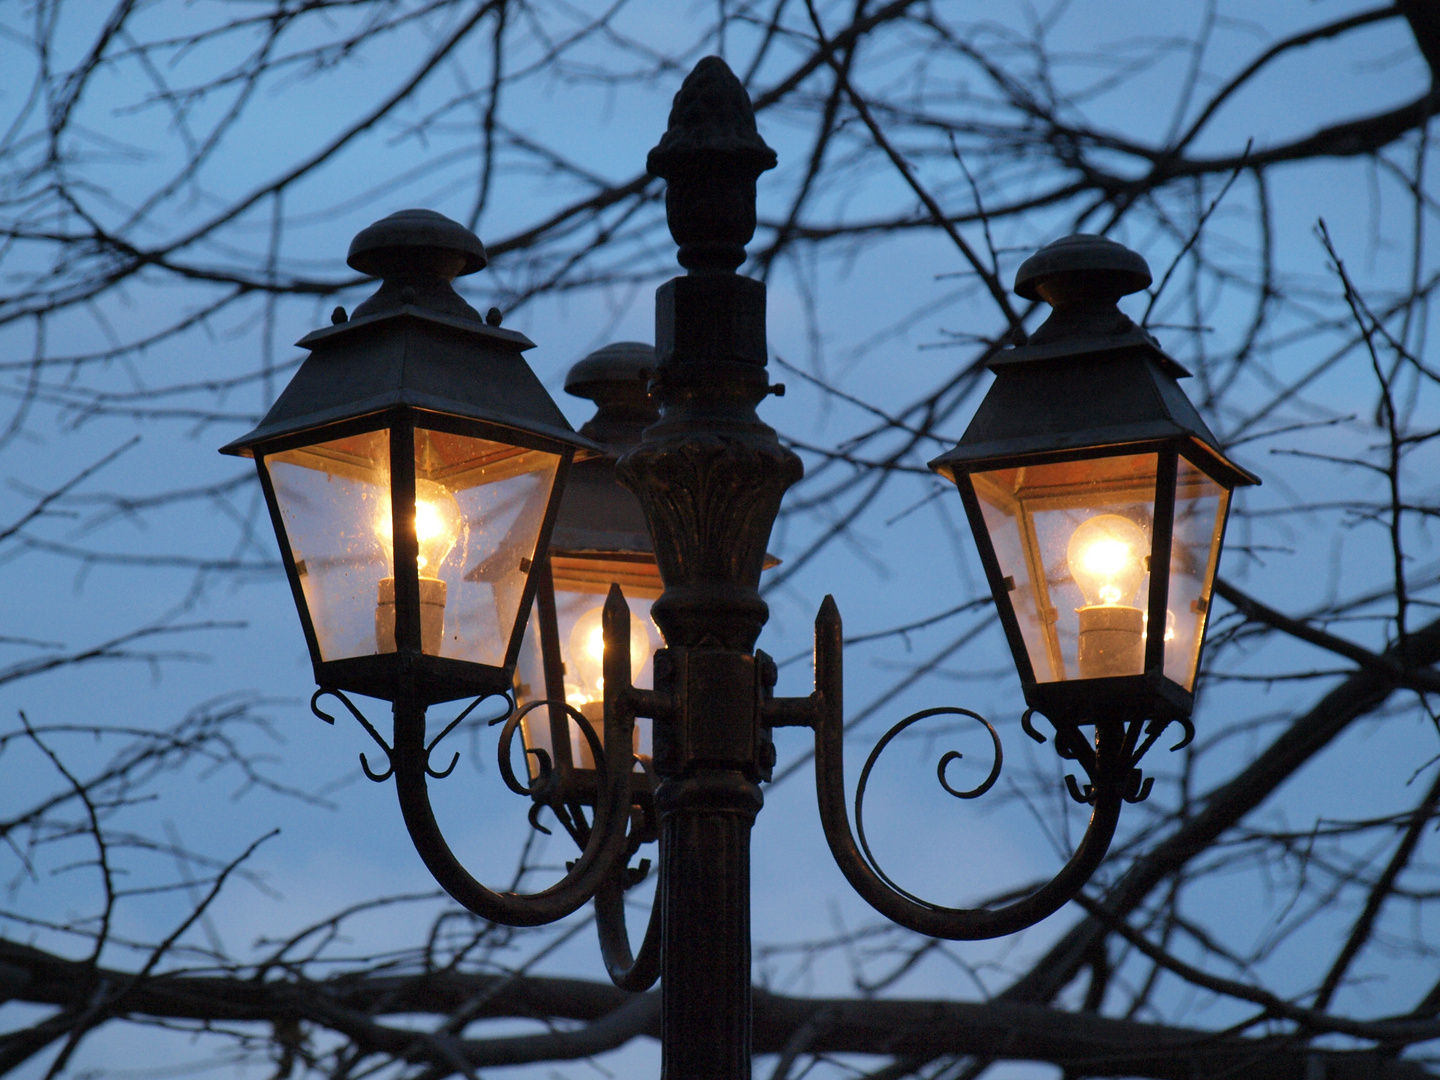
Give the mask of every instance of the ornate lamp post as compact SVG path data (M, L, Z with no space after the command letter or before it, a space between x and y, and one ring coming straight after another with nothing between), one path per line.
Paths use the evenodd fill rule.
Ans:
M993 938L1036 923L1073 898L1105 855L1123 804L1149 794L1138 763L1169 723L1188 721L1231 490L1255 479L1228 459L1175 382L1185 371L1114 304L1151 280L1140 256L1099 237L1069 237L1022 265L1016 290L1055 309L1031 341L996 358L996 380L960 445L931 464L958 484L1030 707L1021 723L1036 740L1035 713L1053 726L1056 751L1087 775L1068 787L1094 813L1068 864L1031 895L1000 908L960 909L934 904L895 886L870 855L860 815L873 762L900 731L938 712L970 716L987 727L996 748L990 778L971 791L950 786L941 756L938 780L954 796L974 799L993 786L1001 765L999 734L979 716L959 708L928 709L900 721L877 743L859 777L852 834L843 771L842 624L829 596L816 619L814 693L775 699L775 665L753 646L769 614L757 586L782 494L801 476L801 464L754 411L768 393L764 284L736 275L755 227L755 179L776 160L757 132L748 96L722 60L705 58L686 79L648 169L667 181L667 218L687 272L656 291L656 354L647 385L661 411L620 458L613 474L639 498L650 545L604 464L586 464L547 554L546 539L569 456L586 442L570 432L517 357L525 339L482 325L448 288L480 243L451 222L417 241L356 242L350 261L387 279L350 325L305 338L315 352L258 430L226 449L256 456L322 689L344 703L389 755L406 823L427 866L453 898L483 917L520 926L556 920L593 897L602 952L616 985L641 991L661 979L663 1075L669 1080L742 1080L750 1075L749 836L774 759L773 727L812 727L820 817L834 857L855 890L887 917L922 934L951 939ZM494 893L471 879L446 847L424 794L431 750L473 707L428 739L424 705L469 693L498 696L511 688L525 613L538 586L537 637L552 644L541 672L522 673L524 706L509 709L498 753L511 788L561 812L593 800L593 820L571 829L584 852L557 886L532 896ZM561 583L592 588L607 581L600 680L569 683L558 646ZM404 387L326 396L326 371L425 369L447 359L446 399L417 399ZM650 550L663 587L649 609L666 642L653 656L654 689L632 686L632 617L620 586L655 595L641 549ZM622 895L649 867L627 868L629 855L659 832L657 900L639 954L631 952ZM616 445L602 421L640 403L639 378L612 398L595 372L622 367L616 357L577 366L566 388L593 388L601 411L582 434ZM514 777L509 745L525 711L547 706L551 722L530 732L528 784ZM347 688L394 701L394 739L388 744L343 693ZM481 584L496 616L489 652L472 648L466 622ZM433 517L461 537L479 532L487 541L461 557L426 545ZM637 786L632 736L637 716L653 720L653 770ZM571 723L594 762L588 791L576 795ZM535 476L523 496L470 499L471 489ZM342 656L317 627L348 626ZM406 255L366 262L375 247ZM366 448L383 433L389 455Z

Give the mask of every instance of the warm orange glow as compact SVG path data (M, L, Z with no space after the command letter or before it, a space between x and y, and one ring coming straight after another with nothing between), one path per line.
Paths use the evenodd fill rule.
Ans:
M456 499L443 484L417 478L414 526L418 549L417 568L432 577L457 543L464 526L463 514ZM375 530L389 558L393 564L393 536L389 499L381 500L375 520Z
M1117 606L1130 604L1145 575L1145 560L1148 544L1144 531L1130 519L1117 514L1103 514L1087 519L1074 531L1067 548L1067 560L1071 574L1089 605Z
M604 654L603 627L603 606L596 606L585 612L574 624L563 654L566 672L566 696L568 702L578 708L586 703L603 700L604 689L603 666ZM632 611L630 617L631 679L638 679L652 650L651 638L644 621Z

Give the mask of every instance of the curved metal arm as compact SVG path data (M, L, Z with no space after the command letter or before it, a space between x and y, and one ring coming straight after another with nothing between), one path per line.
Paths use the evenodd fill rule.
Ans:
M624 891L644 878L648 862L642 862L636 877L627 866L628 860L648 834L652 840L654 824L651 820L647 826L638 821L622 858L595 894L594 903L598 938L608 975L618 988L632 992L646 991L659 979L661 938L659 896L653 905L638 957L632 951L624 911ZM604 695L605 720L608 744L610 728L620 722L633 727L639 698L631 684L630 615L619 586L613 584L602 615ZM646 784L654 786L648 760L640 759ZM627 792L635 774L630 773L625 783ZM624 746L631 746L628 733Z
M661 936L659 896L652 906L646 930L638 956L632 953L624 909L624 897L629 871L622 866L596 893L594 903L598 936L602 954L609 977L618 988L631 992L642 992L649 989L659 979Z
M816 785L822 827L836 862L853 888L885 917L918 933L949 940L977 940L1007 935L1037 923L1071 900L1089 879L1107 851L1117 825L1129 771L1129 755L1124 744L1130 739L1120 724L1099 724L1097 730L1094 767L1094 811L1085 834L1068 862L1053 879L1023 899L995 910L950 908L922 901L894 888L863 856L852 834L847 810L843 766L843 711L842 624L834 599L827 595L815 620Z
M433 813L426 784L429 751L425 737L425 707L398 699L395 704L395 729L392 761L401 810L414 846L434 878L452 898L476 915L504 925L533 926L553 922L576 911L623 871L631 795L633 710L610 708L608 688L605 727L603 771L592 828L581 856L558 883L536 894L495 892L477 881L461 864L447 844ZM622 619L628 644L628 608L618 588L613 585L602 615L607 628ZM606 656L607 677L612 665Z

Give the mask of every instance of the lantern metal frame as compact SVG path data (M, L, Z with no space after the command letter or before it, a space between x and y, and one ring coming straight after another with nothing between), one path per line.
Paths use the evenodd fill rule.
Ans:
M530 710L521 722L526 755L531 761L532 815L544 805L579 843L590 827L587 818L601 795L603 757L591 752L592 768L576 762L572 749L572 724L583 741L603 747L603 721L598 726L567 704L565 650L560 633L556 592L584 592L596 596L602 609L612 584L654 600L664 591L644 515L633 494L615 479L615 458L627 448L638 443L644 428L659 419L659 412L646 387L646 377L655 367L654 347L640 342L616 342L588 355L572 367L564 384L568 393L595 401L598 411L579 430L607 453L586 458L572 469L559 506L548 552L541 567L531 618L543 687L523 696L517 687L515 698L522 711ZM653 792L656 782L648 755L637 754L632 783L631 852L656 838ZM547 710L548 747L535 745L530 714L544 706ZM564 588L565 583L584 584L583 590Z
M1043 714L1087 723L1099 716L1187 721L1194 707L1194 690L1181 686L1165 674L1164 635L1147 635L1142 673L1128 676L1080 677L1039 681L1012 602L1013 584L1001 566L971 478L972 473L1127 456L1156 455L1154 507L1147 557L1149 584L1144 608L1150 625L1163 625L1170 585L1170 565L1179 463L1182 458L1221 487L1226 495L1216 524L1221 546L1234 493L1222 477L1207 469L1202 455L1187 452L1174 441L1101 446L1061 453L972 460L954 476L979 556L1019 677L1027 706ZM1205 632L1201 629L1195 667L1202 661ZM1214 577L1212 572L1207 583L1207 608ZM1208 621L1208 610L1200 613Z
M254 459L319 686L390 700L405 696L425 705L469 696L502 693L509 687L524 624L539 580L535 567L545 551L573 456L599 451L593 442L575 433L520 355L534 344L524 335L487 322L452 289L452 278L485 267L484 248L469 230L432 211L411 211L391 215L358 234L347 257L352 267L382 277L380 290L357 308L353 319L337 308L333 326L309 333L297 343L311 353L258 426L220 451ZM392 540L395 587L395 652L325 659L266 458L287 451L381 430L388 432L391 521L400 522L416 497L416 431L433 431L555 455L555 470L533 553L523 557L525 579L499 665L430 654L422 651L416 538L406 529L395 529Z
M393 670L394 736L389 743L335 683L322 683L313 700L333 694L365 728L390 761L373 779L394 777L406 826L426 867L455 901L482 918L519 927L553 922L593 898L602 955L612 980L627 991L644 990L660 978L662 1066L666 1080L747 1080L751 1067L749 835L776 758L772 729L791 725L814 731L817 799L824 833L838 866L859 895L889 919L932 938L987 939L1029 927L1075 898L1108 851L1124 803L1143 800L1151 789L1138 764L1172 722L1181 721L1188 743L1193 694L1145 676L1069 681L1061 698L1035 681L968 473L996 463L1077 460L1149 448L1158 454L1151 552L1168 551L1180 457L1229 489L1255 479L1227 459L1174 380L1184 370L1120 312L1113 300L1150 282L1144 260L1117 244L1073 237L1046 248L1021 268L1015 291L1056 309L1029 343L997 358L997 379L958 447L931 464L958 482L1030 705L1021 728L1039 742L1036 713L1051 723L1055 751L1083 771L1088 782L1065 777L1071 796L1093 808L1086 830L1065 866L1031 894L997 908L964 909L932 903L902 889L882 870L868 844L861 815L864 791L876 760L901 732L935 715L959 715L984 725L995 749L990 775L972 790L955 788L945 772L959 752L944 752L935 769L942 789L961 800L982 796L996 781L1004 758L999 735L979 714L947 705L905 717L880 739L861 771L852 831L844 772L843 635L838 607L827 595L815 620L815 690L806 696L776 698L776 664L754 645L769 613L757 586L783 493L803 475L800 460L757 415L756 406L774 392L766 373L765 285L737 274L755 227L756 178L777 161L760 136L746 90L722 60L709 56L695 66L676 97L667 132L646 161L651 174L666 181L667 221L688 274L661 285L656 294L656 362L648 382L662 412L615 464L616 477L638 497L665 589L651 610L667 644L654 655L654 689L631 686L629 608L616 584L603 605L603 744L581 716L598 768L592 817L571 831L583 852L557 884L531 896L496 892L475 881L452 853L430 807L426 779L447 776L429 760L440 742L497 689L489 688L432 736L410 666ZM557 783L553 767L522 783L512 767L513 738L522 720L506 685L500 713L499 770L511 789L532 799L532 823ZM658 887L641 949L631 950L623 894L648 875L649 861L628 865L640 846L658 832ZM637 813L631 736L637 716L654 720L653 821ZM451 302L442 290L397 273L375 297L416 317L421 291L440 309ZM1122 387L1117 401L1079 400L1064 385L1087 369ZM544 544L556 519L561 467L525 595L553 585ZM459 273L474 258L443 231L426 258ZM1168 590L1168 557L1151 577L1149 607ZM226 448L231 452L272 445L254 436ZM557 441L579 449L584 439L561 434ZM1028 379L1044 392L1018 395ZM426 407L409 399L384 406Z
M1029 258L1017 271L1016 292L1029 299L1051 302L1053 313L1026 343L1001 352L989 363L996 379L956 447L929 464L957 484L986 577L1030 708L1068 723L1090 723L1100 718L1187 722L1194 705L1193 679L1200 665L1211 596L1234 490L1260 481L1225 455L1215 437L1176 382L1190 373L1117 308L1118 299L1151 284L1145 260L1108 238L1078 233L1054 243ZM1012 599L1013 582L1002 567L972 477L981 472L1154 454L1155 466L1145 611L1149 626L1164 626L1171 585L1172 550L1181 459L1215 483L1224 493L1211 540L1214 556L1206 570L1190 687L1181 685L1165 674L1165 641L1162 632L1146 636L1141 674L1039 681ZM1030 584L1039 593L1048 583L1042 574Z

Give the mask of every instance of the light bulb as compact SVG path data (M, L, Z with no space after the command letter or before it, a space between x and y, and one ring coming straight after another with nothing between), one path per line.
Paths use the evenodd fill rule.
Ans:
M575 623L570 633L564 657L567 677L567 700L577 708L589 703L603 700L604 683L603 672L603 607L596 606L583 614ZM651 653L651 639L644 621L632 611L630 617L631 680L637 679Z
M447 488L437 482L417 478L415 512L412 520L418 551L416 559L419 591L422 652L439 656L443 647L447 584L437 576L441 566L457 542L464 527L464 516L457 501ZM385 577L378 582L376 614L377 652L386 653L396 651L395 608L395 578ZM390 564L394 565L394 540L390 499L381 502L374 519L374 529Z
M1067 548L1067 561L1072 576L1088 605L1114 607L1131 603L1145 575L1145 557L1149 545L1143 529L1129 518L1116 514L1101 514L1086 520L1073 533Z
M1144 665L1146 613L1131 604L1145 577L1148 541L1144 530L1131 519L1117 514L1102 514L1085 520L1073 533L1067 547L1067 562L1073 579L1087 602L1078 609L1078 669L1081 679L1141 675Z
M455 545L464 527L464 516L456 499L444 485L433 481L417 478L414 524L418 550L417 568L423 576L436 577L440 567ZM375 531L393 565L393 533L389 500L382 502L375 519Z

